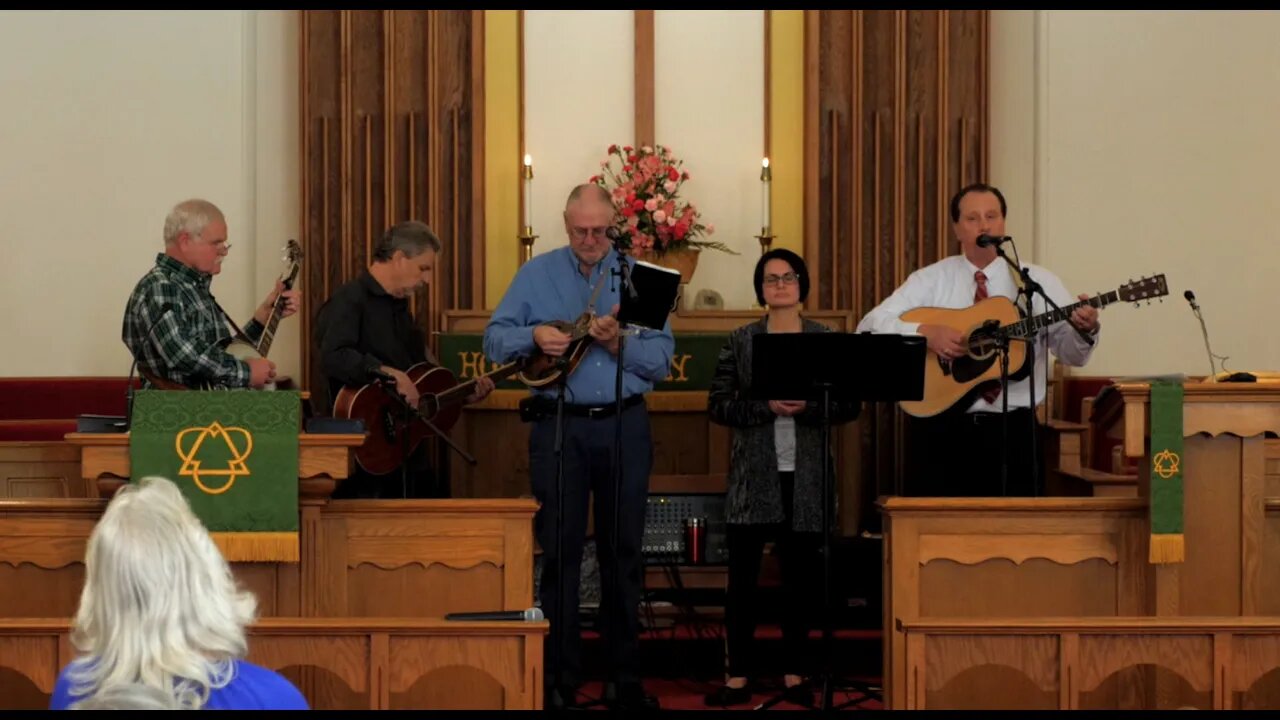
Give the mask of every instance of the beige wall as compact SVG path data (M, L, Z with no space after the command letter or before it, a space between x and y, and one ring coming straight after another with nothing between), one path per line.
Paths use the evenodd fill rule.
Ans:
M1280 365L1280 334L1272 331L1280 253L1275 169L1280 166L1280 135L1275 130L1280 111L1280 85L1275 82L1280 60L1280 14L1269 12L1206 12L996 11L992 27L992 180L1006 189L1011 206L1010 233L1077 292L1097 293L1146 274L1166 273L1172 297L1148 307L1117 306L1104 311L1104 340L1084 374L1099 375L1208 372L1200 328L1181 294L1193 289L1204 312L1215 352L1230 356L1229 369L1273 369Z
M280 248L299 228L297 109L297 16L295 12L230 11L64 12L5 12L0 32L0 224L0 237L5 257L0 284L0 334L13 349L0 363L0 376L124 375L131 361L120 339L121 318L128 293L162 247L163 216L175 202L195 195L211 199L227 213L232 252L212 288L223 305L236 318L246 320L281 271ZM285 373L296 374L298 366L297 323L286 321L272 355Z

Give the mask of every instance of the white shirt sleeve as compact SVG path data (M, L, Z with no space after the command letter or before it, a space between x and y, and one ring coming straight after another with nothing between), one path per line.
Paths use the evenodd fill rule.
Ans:
M879 334L889 334L912 335L917 334L920 323L906 322L899 319L902 314L913 309L936 304L935 292L939 287L939 278L931 277L937 273L931 271L931 267L926 267L912 273L903 284L875 308L865 315L856 328L857 332L869 331Z
M1087 363L1098 343L1099 333L1094 333L1092 343L1087 342L1067 319L1054 324L1048 330L1048 343L1051 351L1062 362L1068 365L1079 367ZM1040 268L1031 271L1033 277L1043 288L1046 294L1060 307L1066 307L1078 301L1068 292L1061 280L1052 273Z

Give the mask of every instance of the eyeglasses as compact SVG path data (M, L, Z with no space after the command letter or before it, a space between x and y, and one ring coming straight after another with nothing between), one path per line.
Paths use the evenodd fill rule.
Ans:
M794 272L789 272L782 275L776 275L770 274L764 276L763 281L765 285L775 286L795 284L798 280L798 275Z
M593 236L597 238L601 238L605 237L608 229L607 227L595 227L591 228L585 227L572 227L571 231L574 237L580 240L585 239L589 236Z

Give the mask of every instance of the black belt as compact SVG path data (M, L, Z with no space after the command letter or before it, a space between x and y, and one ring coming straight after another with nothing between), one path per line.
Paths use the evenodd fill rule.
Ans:
M563 408L566 415L596 419L611 417L616 413L617 407L616 403L595 406L571 404L566 403ZM644 402L644 397L641 393L623 399L622 404L623 411ZM551 410L554 414L554 403Z

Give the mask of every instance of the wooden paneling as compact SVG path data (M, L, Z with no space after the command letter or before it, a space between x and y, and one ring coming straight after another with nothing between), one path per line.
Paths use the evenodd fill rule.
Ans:
M258 597L260 617L441 617L448 612L474 610L524 610L533 605L533 517L537 506L533 500L331 501L304 499L300 527L300 563L231 563L235 578ZM24 589L0 594L0 618L73 616L84 584L84 558L89 537L107 503L103 498L71 500L0 500L0 587Z
M1191 709L1216 710L1273 708L1280 662L1280 625L1272 618L1127 618L1035 619L990 617L980 620L924 620L904 622L901 628L907 638L907 686L903 709L1063 709L1130 710Z
M412 307L416 318L430 333L444 310L480 307L483 303L483 214L474 210L483 206L483 92L483 11L357 10L319 10L302 12L302 30L303 244L306 254L304 340L303 345L304 383L325 409L330 401L311 339L317 311L340 284L358 275L370 260L372 248L389 225L413 218L431 226L444 244L429 289L416 295Z
M0 498L70 498L85 497L88 490L80 478L79 449L61 441L45 442L0 442Z
M541 710L543 645L547 629L547 622L447 622L439 619L264 619L248 628L249 661L282 673L300 689L312 710L404 709L482 709ZM69 624L66 620L9 620L0 621L0 709L47 709L56 676L70 659Z
M912 271L956 252L947 208L951 194L966 183L987 179L988 129L987 110L987 11L830 10L806 12L806 254L815 280L807 303L810 308L850 310L857 320L888 296ZM863 483L866 500L892 489L900 478L904 445L902 416L893 403L880 403L864 416L861 476L876 481Z

